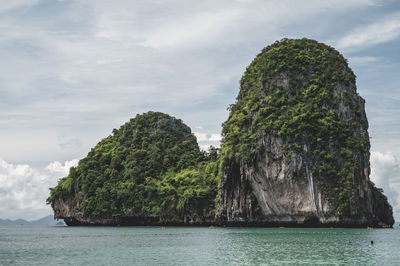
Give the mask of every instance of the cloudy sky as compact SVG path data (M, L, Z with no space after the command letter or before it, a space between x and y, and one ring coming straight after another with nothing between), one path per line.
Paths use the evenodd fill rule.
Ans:
M346 57L357 76L358 91L366 100L366 109L369 120L372 145L372 179L383 188L395 210L395 219L400 220L400 2L396 0L325 0L292 1L286 0L221 0L215 1L143 0L0 0L0 218L15 218L35 219L52 213L44 203L49 186L54 186L61 177L101 139L135 115L150 110L166 112L181 119L193 129L202 147L219 144L220 136L220 125L227 117L227 106L233 102L238 92L238 82L247 65L262 48L282 38L311 38L334 46Z

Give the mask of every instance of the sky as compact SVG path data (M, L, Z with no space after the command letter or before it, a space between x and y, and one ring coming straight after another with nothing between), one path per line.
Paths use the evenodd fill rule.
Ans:
M151 110L164 112L183 120L194 132L202 148L219 145L221 125L228 117L227 107L234 102L239 89L239 81L245 69L262 48L282 38L311 38L335 47L346 57L357 78L358 93L365 99L371 139L371 179L383 189L394 209L395 219L400 219L400 0L308 0L304 1L274 0L223 0L215 1L169 0L146 1L136 0L0 0L0 218L33 220L52 213L51 208L44 203L51 187L85 156L96 143L137 114Z

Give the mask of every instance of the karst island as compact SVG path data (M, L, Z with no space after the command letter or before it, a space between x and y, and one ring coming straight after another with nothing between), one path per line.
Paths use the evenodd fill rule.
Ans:
M222 140L220 149L211 148L208 152L201 151L192 130L180 120L160 112L149 112L137 115L110 135L102 140L53 188L47 201L53 208L55 218L62 219L69 225L207 225L230 226L371 227L392 227L394 221L391 207L382 191L370 181L370 143L364 99L357 93L355 75L342 55L332 47L316 41L305 39L283 39L264 48L249 65L241 79L236 102L228 107L229 117L222 125Z

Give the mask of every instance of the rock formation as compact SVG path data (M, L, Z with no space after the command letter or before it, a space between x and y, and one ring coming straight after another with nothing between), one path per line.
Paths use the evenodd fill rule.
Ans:
M368 131L368 123L364 107L365 102L356 91L355 76L342 55L333 48L309 39L293 40L283 39L263 49L248 67L240 82L240 90L235 103L229 107L230 114L222 129L223 138L219 156L215 151L207 155L200 151L195 137L182 121L162 113L150 112L137 116L97 144L79 164L53 188L47 201L54 208L55 218L62 218L69 225L207 225L211 224L233 226L290 226L393 227L392 209L382 191L370 181L370 145Z
M355 76L342 55L331 47L309 39L293 40L284 39L263 49L248 67L240 83L240 90L235 104L230 107L230 116L223 126L223 138L221 150L222 175L218 218L221 224L240 226L256 225L261 226L286 225L291 226L333 226L356 227L366 226L391 227L393 223L392 210L385 196L369 180L370 173L368 124L364 108L364 99L359 96L356 90Z
M200 151L195 137L188 126L184 125L182 121L165 114L157 112L150 112L137 116L125 124L119 129L114 129L113 134L102 140L89 152L88 156L80 161L78 166L71 168L68 176L60 180L57 186L51 189L50 196L47 201L52 207L56 218L62 218L69 225L129 225L172 224L179 225L210 224L214 219L215 198L217 194L217 178L218 165L215 159Z

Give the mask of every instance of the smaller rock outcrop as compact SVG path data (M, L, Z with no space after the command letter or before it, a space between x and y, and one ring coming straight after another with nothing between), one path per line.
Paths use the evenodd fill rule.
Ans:
M68 176L60 180L57 186L51 189L50 196L47 201L53 207L55 218L62 218L69 225L148 225L152 224L201 225L208 225L214 220L215 198L217 194L217 178L218 164L214 158L200 151L195 137L190 130L182 121L165 114L157 112L150 112L137 116L119 128L113 130L113 134L102 140L89 152L88 156L80 161L78 166L71 168Z

